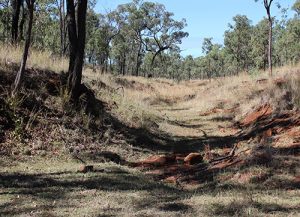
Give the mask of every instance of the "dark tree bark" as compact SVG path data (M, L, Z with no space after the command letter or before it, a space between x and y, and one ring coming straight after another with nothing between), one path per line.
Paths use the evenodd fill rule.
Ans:
M26 0L27 5L29 13L29 20L26 38L24 52L23 51L23 56L21 62L20 68L17 74L14 84L14 88L12 94L15 95L16 95L20 88L23 80L24 74L28 56L29 49L31 41L31 37L33 21L33 17L34 5L35 0Z
M22 2L22 0L12 0L11 4L12 6L12 25L11 30L12 44L16 44L18 37L19 24L20 10Z
M139 76L139 71L141 63L141 59L139 58L141 58L142 44L143 43L139 43L139 46L136 59L136 65L135 72L135 76Z
M68 73L69 71L69 76L72 75L74 67L74 65L77 49L77 43L76 45L77 39L77 30L75 14L75 10L74 1L72 0L67 0L67 25L69 41L69 66ZM71 85L70 82L68 85ZM68 87L70 90L70 86Z
M125 76L126 74L126 56L125 53L122 59L122 75Z
M24 35L23 35L25 20L26 15L25 10L24 3L22 0L21 6L22 10L22 14L19 26L19 34L18 38L19 36L19 41L24 40Z
M274 0L264 0L264 5L267 12L269 24L269 35L268 42L269 40L268 49L268 57L269 73L271 77L272 75L272 43L273 27L273 23L271 15L271 5L273 1Z
M68 89L70 97L70 103L77 103L79 99L81 92L81 88L82 72L84 60L85 39L86 31L86 20L87 4L87 0L77 0L77 17L75 17L75 7L74 0L67 0L67 19L68 31L70 46L70 57L69 61L68 82Z

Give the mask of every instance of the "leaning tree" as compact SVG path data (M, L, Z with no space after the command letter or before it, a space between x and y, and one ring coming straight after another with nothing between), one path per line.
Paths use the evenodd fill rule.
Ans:
M34 6L35 0L26 0L27 8L28 6L29 16L28 27L26 35L25 45L22 58L20 67L15 80L12 94L15 95L19 90L21 86L23 79L25 71L28 55L29 50L31 41L31 37L33 22L33 16Z

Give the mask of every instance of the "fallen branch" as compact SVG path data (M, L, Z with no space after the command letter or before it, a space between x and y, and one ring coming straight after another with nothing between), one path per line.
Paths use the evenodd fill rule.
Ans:
M237 145L239 144L236 143L228 155L223 157L216 158L209 161L209 163L213 163L229 159L234 157L235 156L235 152L237 148Z

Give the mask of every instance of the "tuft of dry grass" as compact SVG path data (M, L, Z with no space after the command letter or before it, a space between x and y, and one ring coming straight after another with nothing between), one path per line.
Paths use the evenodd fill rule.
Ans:
M29 55L27 65L27 67L39 68L41 70L50 70L56 72L66 71L68 66L68 59L63 57L59 57L54 55L49 51L40 51L32 49L31 48ZM23 49L20 45L15 47L9 45L1 44L0 47L0 62L1 66L3 66L13 64L18 64L20 61L23 53Z

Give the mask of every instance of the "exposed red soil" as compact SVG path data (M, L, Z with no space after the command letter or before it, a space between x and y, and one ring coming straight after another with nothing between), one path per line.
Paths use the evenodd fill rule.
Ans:
M262 142L268 140L268 138L272 138L272 142L274 147L283 148L288 148L295 149L300 141L300 111L294 110L288 110L284 112L279 113L275 113L270 105L267 104L260 107L251 113L250 113L240 122L240 126L243 131L248 131L252 132L251 137L256 137Z
M143 161L132 164L135 167L141 168L143 170L147 170L147 174L154 176L159 180L174 184L183 183L191 185L195 184L199 184L204 181L213 177L213 175L230 167L240 167L244 165L249 165L253 164L266 165L272 161L273 156L267 149L253 148L236 153L230 148L224 148L216 154L207 144L204 149L203 153L193 153L153 156ZM245 136L245 140L257 137L260 142L265 141L270 138L273 143L273 147L276 147L280 153L299 153L300 147L300 115L299 111L287 111L279 114L275 114L273 109L270 104L265 104L245 116L243 120L239 124L240 128L237 137L245 132L250 132L250 138ZM254 174L246 173L237 175L231 178L241 183L246 183L255 180L257 181L266 179L265 174ZM224 112L234 112L227 110L215 108L204 115L209 115L213 113ZM288 137L291 142L287 144L277 146L275 145L286 137ZM295 182L299 182L299 177L295 177ZM237 148L241 147L237 144ZM225 129L220 127L220 130Z
M142 170L146 171L145 173L154 177L159 180L162 180L166 182L171 183L178 184L178 182L183 182L187 184L198 184L204 181L212 176L212 174L218 170L221 170L234 165L241 164L242 162L241 160L235 157L222 160L211 163L205 162L203 160L203 156L199 153L192 153L188 154L174 154L170 156L165 155L153 156L143 161L138 162L134 163L130 163L130 166L139 168ZM201 173L201 177L199 179L199 173Z
M271 115L273 111L273 110L269 104L267 104L260 107L255 111L247 115L241 122L241 126L247 126L254 123L260 119L265 118Z

